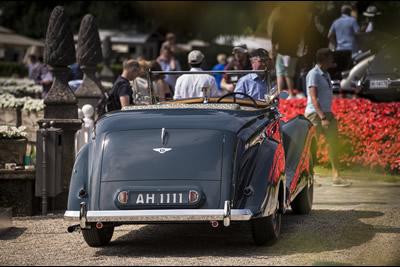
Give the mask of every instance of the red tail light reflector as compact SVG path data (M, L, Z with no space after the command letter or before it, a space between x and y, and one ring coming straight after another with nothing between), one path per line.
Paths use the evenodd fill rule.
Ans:
M199 193L197 191L191 190L189 193L189 201L190 203L194 203L198 201L199 199Z
M119 193L118 197L118 201L123 204L126 204L128 200L128 193L125 191L123 191Z

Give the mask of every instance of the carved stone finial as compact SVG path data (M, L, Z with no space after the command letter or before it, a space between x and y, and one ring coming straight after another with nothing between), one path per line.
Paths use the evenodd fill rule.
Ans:
M50 17L46 35L44 54L44 62L54 67L61 66L67 66L75 62L75 47L70 22L64 10L61 6L56 6L52 12Z
M47 29L44 53L44 61L49 65L54 77L52 86L46 96L44 102L46 106L44 110L44 117L47 118L77 119L77 99L68 85L68 81L67 77L69 70L68 65L75 62L75 47L70 22L67 15L61 6L56 6L52 12L49 20L49 24Z
M95 18L90 14L86 14L82 20L81 23L78 36L77 51L77 61L80 66L87 65L95 65L102 62L103 58L100 39L98 29Z
M75 94L78 99L78 107L81 108L86 104L96 105L102 95L101 85L95 74L97 69L97 64L102 62L103 58L100 39L98 29L95 18L92 15L88 14L82 19L78 35L77 52L77 61L84 73L83 82L76 91Z

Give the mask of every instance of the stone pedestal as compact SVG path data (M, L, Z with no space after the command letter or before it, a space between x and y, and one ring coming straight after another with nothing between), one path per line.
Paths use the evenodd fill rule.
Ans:
M0 165L4 165L6 163L16 163L18 167L19 166L23 166L24 164L24 158L26 153L27 143L27 139L22 138L20 139L0 139Z
M30 216L34 214L37 208L35 204L34 190L35 184L35 170L8 170L0 169L0 207L12 207L13 212L13 216Z
M99 86L97 78L95 77L96 67L92 66L81 66L82 71L84 72L84 76L83 81L80 87L76 90L75 94L77 99L78 107L82 109L85 104L90 104L95 109L102 95L102 91Z
M78 118L77 101L75 96L71 89L68 85L68 81L67 76L69 71L69 67L50 67L51 72L53 73L54 79L53 84L50 90L47 94L44 100L45 107L44 112L44 118L57 118L61 119Z

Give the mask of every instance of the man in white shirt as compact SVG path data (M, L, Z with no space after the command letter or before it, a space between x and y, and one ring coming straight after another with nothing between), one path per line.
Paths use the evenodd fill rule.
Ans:
M208 88L207 95L209 97L216 97L220 96L220 92L217 85L216 81L214 77L208 74L186 74L179 77L176 82L174 95L174 99L195 98L204 96L203 92L203 88ZM199 50L194 50L189 53L188 58L188 63L191 68L190 71L203 71L200 67L203 61L204 56Z

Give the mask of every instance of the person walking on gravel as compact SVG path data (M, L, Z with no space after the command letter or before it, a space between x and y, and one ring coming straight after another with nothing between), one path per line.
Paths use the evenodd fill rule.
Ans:
M322 133L328 141L329 147L329 156L333 173L333 186L337 186L346 187L351 185L351 183L341 178L339 172L338 134L337 122L331 110L333 99L332 87L330 75L327 71L332 65L334 59L332 51L328 48L322 48L317 51L316 61L317 63L314 68L309 71L306 78L307 104L305 111L305 117L311 121L316 128L317 132L317 139L320 135Z

